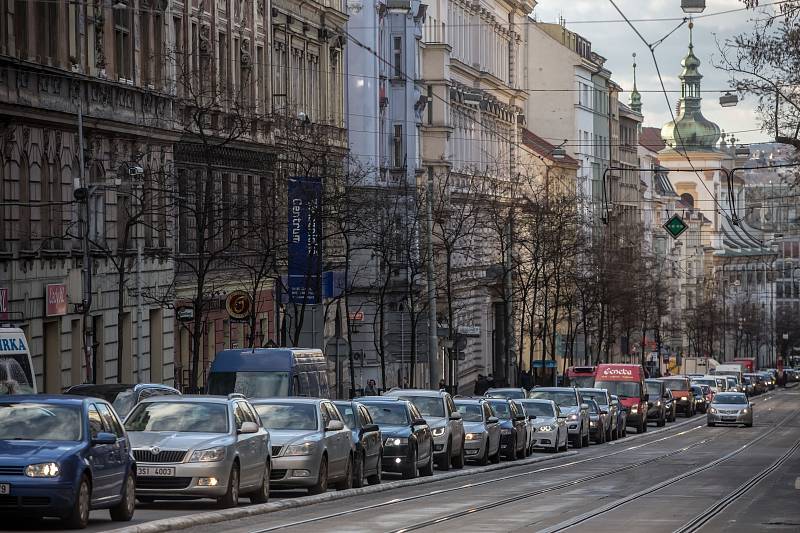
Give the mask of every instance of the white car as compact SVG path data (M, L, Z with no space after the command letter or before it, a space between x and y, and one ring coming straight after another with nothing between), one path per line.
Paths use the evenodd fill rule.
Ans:
M538 399L528 399L519 401L523 406L529 419L533 416L531 420L534 424L535 430L531 447L535 449L545 449L553 452L566 451L568 446L568 431L566 423L566 416L563 416L558 406L552 400Z

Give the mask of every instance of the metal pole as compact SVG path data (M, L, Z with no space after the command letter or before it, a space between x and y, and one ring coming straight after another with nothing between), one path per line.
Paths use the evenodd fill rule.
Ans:
M89 325L90 313L92 302L90 253L89 252L89 237L90 213L89 206L91 193L86 192L85 205L83 233L83 291L82 310L83 314L82 327L83 349L85 362L86 382L93 383L95 373L93 367L93 333ZM79 183L76 188L84 188L88 191L85 174L84 145L82 107L82 96L79 91L78 98L78 131L79 145L78 149L79 167Z
M722 284L723 314L722 327L723 325L722 346L722 350L721 357L723 363L725 360L726 354L727 320L726 301L725 278L725 268L726 264L727 263L723 262L722 269Z
M426 227L427 249L428 256L427 267L428 300L429 312L429 379L431 388L437 387L440 379L438 355L438 332L436 287L432 229L433 223L433 167L428 166L426 209L427 213Z
M143 323L142 280L142 264L143 244L140 238L137 247L137 266L136 279L137 301L137 327L136 350L135 378L137 383L141 383L140 371L141 367L143 344ZM151 357L152 355L152 346L151 348Z

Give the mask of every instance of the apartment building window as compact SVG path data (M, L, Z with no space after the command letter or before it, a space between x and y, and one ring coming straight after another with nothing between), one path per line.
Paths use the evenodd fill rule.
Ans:
M393 128L393 167L400 168L404 167L405 157L403 137L403 128L402 124L395 124Z
M403 41L401 36L394 36L392 49L393 49L393 67L394 72L393 76L396 78L403 78L403 51L402 49Z
M229 61L227 39L224 33L220 32L218 35L218 94L223 95L227 93L228 79L228 73L227 69Z
M18 232L20 243L20 248L28 251L31 247L31 195L30 166L29 161L24 154L20 159L19 166L19 200L21 205L19 209L19 221Z
M153 54L151 44L151 30L152 18L148 9L140 14L140 36L141 40L140 47L140 67L142 82L145 85L151 85L153 80L152 74L153 60Z
M38 3L37 23L41 25L37 33L38 41L38 54L43 62L53 65L57 65L59 53L60 52L58 39L60 27L59 20L59 4L56 2ZM27 35L27 30L24 35Z
M28 14L27 12L29 4L27 0L15 0L14 7L14 19L15 45L17 56L21 58L27 58L28 52L28 38L29 34L27 26Z
M163 49L163 17L161 13L155 13L152 18L153 27L152 50L152 58L153 80L157 89L163 86L163 79L162 74L164 66Z
M173 23L175 35L175 45L176 81L179 81L185 78L185 69L186 65L185 60L185 54L183 30L182 19L174 16ZM177 83L177 89L178 95L183 95L183 88L181 83Z
M133 52L131 31L132 27L131 20L131 9L113 9L114 17L114 43L115 65L119 79L133 80L133 62L132 60Z
M231 196L231 182L230 175L225 172L222 176L222 198L223 204L222 217L222 238L224 243L230 243L232 238L231 217L236 210L234 206L235 202Z

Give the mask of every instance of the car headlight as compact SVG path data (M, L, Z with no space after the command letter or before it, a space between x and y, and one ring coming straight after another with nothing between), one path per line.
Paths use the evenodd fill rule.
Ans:
M688 399L686 398L688 397L684 396L680 398L682 402L683 401L685 401Z
M593 421L591 421L590 424L591 427L595 427L597 426L597 422Z
M748 413L748 409L746 408L742 410L741 413L742 414L746 414Z
M568 418L569 420L574 421L578 420L578 415L576 414L570 414Z
M29 465L26 467L24 472L27 477L40 478L53 478L59 476L60 472L60 469L58 464L54 462L47 462L49 463L44 463Z
M638 404L635 404L631 406L631 412L634 413L638 411Z
M434 437L438 437L444 435L447 428L443 427L439 427L441 428L436 428L432 429L432 434Z
M284 456L304 456L313 454L317 446L316 442L311 441L307 441L302 443L288 446L285 452L284 451Z
M216 462L221 461L225 458L226 452L224 447L217 447L215 448L194 451L190 457L189 462Z
M549 432L554 430L554 427L549 425L543 425L536 429L541 432Z
M509 435L513 432L512 431L511 429L506 429L504 428L500 430L501 435Z
M465 440L468 441L474 441L482 439L483 435L479 433L469 433L465 434Z
M659 407L663 404L662 403L660 400L656 402L656 406Z
M391 438L386 439L385 444L385 445L390 446L398 446L403 445L408 443L408 438L389 437Z
M712 408L709 409L709 413L714 414L718 413L717 412L717 409L712 407Z

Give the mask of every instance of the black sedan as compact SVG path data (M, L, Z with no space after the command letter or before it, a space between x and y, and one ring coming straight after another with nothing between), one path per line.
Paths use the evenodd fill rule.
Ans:
M410 401L389 397L371 397L358 399L366 407L373 421L380 429L384 443L382 462L383 471L401 473L405 479L417 478L419 474L426 476L432 475L434 466L432 434L430 428L417 409Z
M500 452L506 460L514 460L520 458L524 458L526 454L527 436L527 422L524 413L518 410L514 402L508 399L492 398L487 398L486 401L491 408L493 413L500 421L500 432L501 436L500 445Z
M353 466L353 487L359 488L364 486L364 479L370 484L376 484L381 483L383 445L382 436L379 427L374 423L367 407L354 401L335 401L334 403L341 414L347 426L351 429L352 437L356 450L356 455Z

